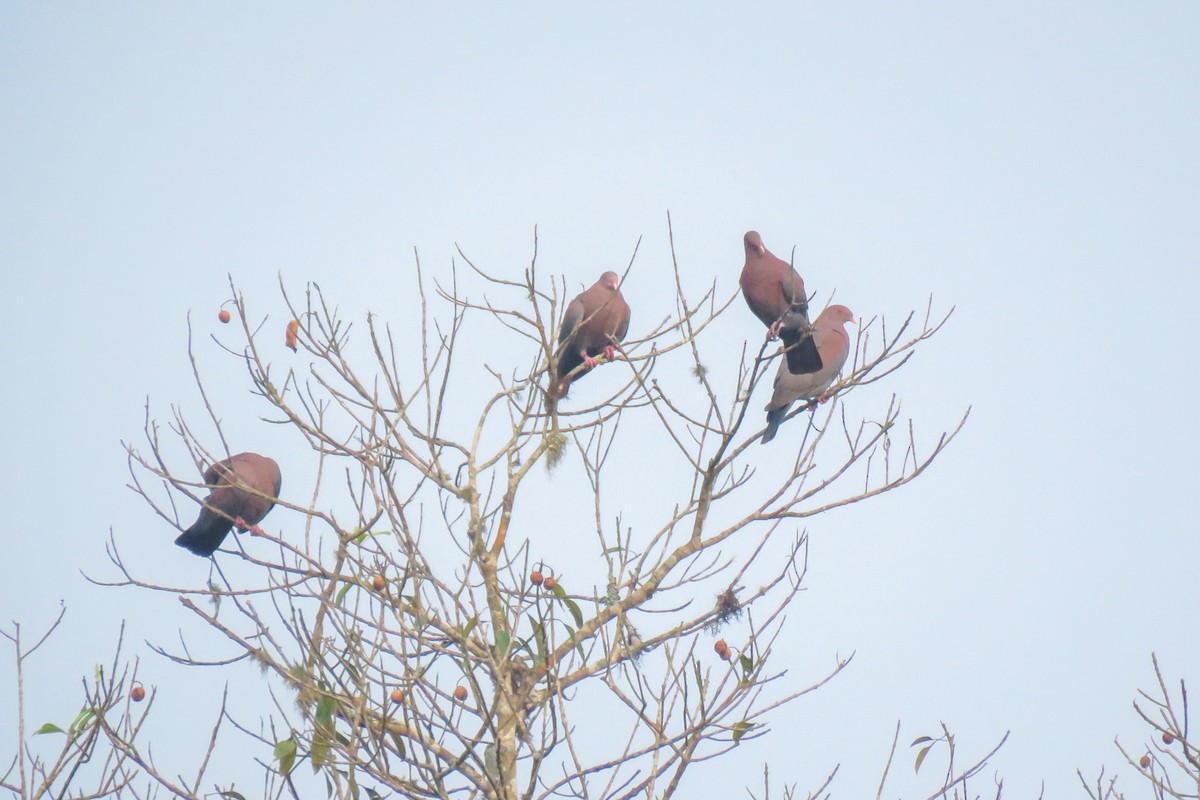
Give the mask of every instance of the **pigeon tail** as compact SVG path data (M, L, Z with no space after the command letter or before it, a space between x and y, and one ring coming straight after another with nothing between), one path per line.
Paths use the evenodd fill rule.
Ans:
M562 353L559 358L555 373L556 377L550 381L550 393L556 399L560 399L566 396L571 385L589 373L593 367L587 365L587 359L592 357L584 350L569 349ZM578 370L579 366L587 366L586 369Z
M206 557L211 556L220 546L232 527L232 522L228 519L205 507L195 523L174 540L176 544L199 556Z
M761 439L761 444L766 444L774 438L780 425L786 416L791 403L779 409L769 409L767 412L767 427Z

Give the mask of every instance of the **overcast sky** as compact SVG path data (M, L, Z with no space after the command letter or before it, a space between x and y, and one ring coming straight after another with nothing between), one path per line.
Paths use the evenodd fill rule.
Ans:
M448 270L456 245L493 271L515 277L528 262L537 225L541 268L579 288L626 263L640 235L644 245L626 287L636 336L670 311L666 212L690 286L735 290L744 230L755 228L778 255L795 254L810 291L893 321L926 304L957 309L949 326L888 382L848 396L847 408L868 416L893 394L930 437L974 408L962 436L919 482L875 502L811 520L810 583L788 622L798 686L852 650L856 661L835 683L773 719L775 733L697 769L689 796L738 791L769 761L779 779L814 788L840 760L836 797L873 792L897 719L908 741L946 721L969 758L1013 732L995 765L1012 797L1077 793L1076 770L1120 765L1114 735L1134 747L1141 734L1129 701L1153 680L1149 654L1156 650L1169 676L1199 680L1197 495L1194 324L1200 287L1200 7L1198 3L880 3L474 5L4 4L0 9L0 260L4 273L4 487L8 568L0 589L0 619L42 626L65 601L68 621L29 681L33 723L70 720L80 677L109 655L122 618L145 675L165 691L181 678L142 642L169 640L188 620L172 598L90 586L79 571L103 576L109 528L147 564L202 582L206 565L171 544L174 533L128 490L122 440L138 441L148 398L156 417L202 411L186 357L188 313L223 416L246 450L270 444L243 379L208 339L231 276L261 313L279 314L278 275L295 291L314 280L348 316L412 317L413 248L428 271ZM743 338L761 342L761 324L735 306L723 360L737 360ZM759 468L785 467L800 433L785 426ZM0 659L0 719L12 719L12 664ZM894 794L909 793L912 755L906 751ZM164 736L155 751L188 764ZM503 358L474 341L475 361ZM12 753L13 733L4 725L1 751ZM228 676L255 688L250 670Z

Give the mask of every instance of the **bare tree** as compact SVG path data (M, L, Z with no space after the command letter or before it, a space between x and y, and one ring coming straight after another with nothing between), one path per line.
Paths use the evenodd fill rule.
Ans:
M1152 797L1161 799L1194 800L1200 796L1200 746L1190 734L1188 694L1185 681L1180 679L1178 696L1173 696L1159 666L1157 655L1151 654L1157 684L1155 693L1139 690L1140 699L1133 702L1134 710L1149 729L1150 741L1140 750L1128 749L1116 738L1115 743L1122 756L1149 783ZM1126 793L1117 788L1117 775L1106 776L1103 768L1093 781L1086 779L1081 771L1076 772L1091 800L1124 800Z
M138 751L143 727L154 699L137 681L137 663L130 664L122 660L123 628L111 666L97 665L92 677L83 681L83 700L79 711L65 727L47 721L33 731L28 730L26 672L33 657L59 627L67 610L62 607L53 622L31 644L26 640L20 623L12 622L12 628L0 632L13 646L17 695L16 732L17 750L0 777L0 787L23 800L46 798L100 798L139 794L138 783L151 784L150 778L142 774ZM44 747L32 745L37 736ZM133 704L144 703L140 709Z
M188 644L159 652L186 665L257 661L276 699L269 725L221 717L273 755L267 794L300 797L293 770L307 761L334 796L517 798L675 797L689 769L767 733L771 713L832 679L850 660L835 660L826 673L799 680L772 656L807 571L807 533L795 524L900 487L923 473L963 426L922 440L894 395L870 411L849 400L861 387L889 378L946 321L927 310L890 327L881 317L865 320L832 401L800 408L774 447L795 448L788 470L760 472L762 415L753 391L778 361L778 347L752 336L735 374L719 377L706 367L706 354L721 346L712 326L737 300L711 286L694 297L673 254L674 309L654 322L651 303L634 301L635 323L617 358L559 401L546 393L557 355L559 319L574 291L539 274L535 254L519 278L480 268L462 252L443 280L430 280L417 257L410 330L369 314L361 335L311 283L298 298L281 286L294 356L278 349L285 322L258 312L230 282L241 341L224 349L243 365L268 421L286 425L306 446L317 479L303 492L285 484L276 511L251 535L228 539L207 585L166 586L129 568L114 537L109 551L121 585L179 596L202 628L221 633L229 649L203 655ZM215 396L195 369L213 433L206 435L178 409L166 429L147 416L145 448L128 445L133 487L162 518L182 529L206 493L200 471L242 448L227 440ZM560 569L538 546L568 526L574 549L592 556ZM195 797L212 779L202 766L191 781L169 781L145 758L145 769L171 793ZM948 770L939 797L982 768L987 756L965 770ZM486 339L489 364L466 359ZM635 275L637 247L624 275Z

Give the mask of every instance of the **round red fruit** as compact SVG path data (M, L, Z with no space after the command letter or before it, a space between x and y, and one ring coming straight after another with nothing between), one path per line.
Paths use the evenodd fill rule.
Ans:
M553 576L549 576L544 578L544 587L548 590L553 590L558 584L557 580Z
M399 688L394 688L391 693L390 697L392 702L397 704L403 701L404 695L403 691Z
M1151 757L1147 754L1142 756L1139 762L1140 766L1144 769L1149 768L1151 764Z
M141 702L144 698L146 693L144 687L139 684L132 687L130 694L131 699L135 702Z
M460 702L466 700L468 693L467 688L462 685L458 685L454 690L453 697Z
M230 322L231 318L230 312L226 309L221 309L218 315L218 318L221 323L226 324Z
M543 581L543 573L537 570L533 570L530 574L530 581L534 586L542 585Z
M1174 742L1175 738L1171 732L1164 732L1162 735L1162 740L1164 744L1169 745Z
M372 581L372 587L377 591L382 592L386 587L386 581L382 575L375 575Z

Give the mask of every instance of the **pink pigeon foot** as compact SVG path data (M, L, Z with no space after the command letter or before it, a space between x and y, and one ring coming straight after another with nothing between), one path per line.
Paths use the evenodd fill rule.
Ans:
M234 519L234 524L239 530L243 531L247 530L250 526L246 522L243 517L239 516Z
M616 351L614 346L610 345L605 348L604 355L607 360L611 362L616 359Z
M584 362L589 369L593 369L598 365L598 361L594 358L589 355L583 354Z
M778 338L780 328L782 327L782 320L777 320L768 327L766 339L769 341Z
M256 524L249 527L248 530L252 536L264 536L266 535L259 525Z

